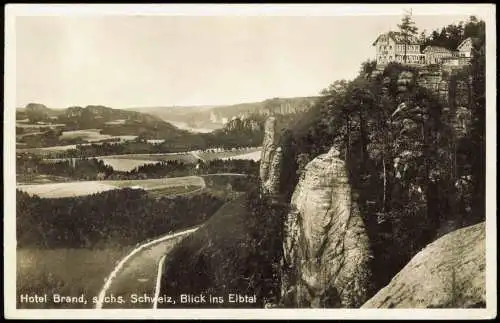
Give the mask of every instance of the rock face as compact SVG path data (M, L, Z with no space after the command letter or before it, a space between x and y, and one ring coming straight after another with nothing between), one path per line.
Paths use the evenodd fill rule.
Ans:
M439 84L442 80L443 79L442 72L440 69L430 70L425 68L421 70L420 69L419 75L417 81L418 84L428 89L437 93L439 90Z
M339 152L333 148L326 154L320 155L307 164L292 197L291 208L285 223L282 289L282 306L287 307L358 307L367 300L369 276L368 261L370 257L367 234L357 206L352 200L344 161L339 159Z
M362 306L362 308L456 308L485 307L486 303L485 284L485 222L457 230L442 237L429 245L420 252L397 274L388 285Z
M282 154L281 149L278 145L277 123L275 117L269 117L266 121L264 128L264 137L261 157L260 166L260 180L262 192L267 195L272 196L278 195L279 191L279 181L282 158Z
M408 71L403 71L399 74L397 82L398 90L400 92L402 92L407 91L408 87L414 82L414 75L412 72Z

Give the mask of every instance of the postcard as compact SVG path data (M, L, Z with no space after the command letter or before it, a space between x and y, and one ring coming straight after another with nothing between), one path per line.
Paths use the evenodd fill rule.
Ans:
M5 10L4 193L4 315L8 318L92 318L169 319L173 318L296 319L484 319L497 317L496 260L496 6L491 4L428 4L96 4L8 4Z

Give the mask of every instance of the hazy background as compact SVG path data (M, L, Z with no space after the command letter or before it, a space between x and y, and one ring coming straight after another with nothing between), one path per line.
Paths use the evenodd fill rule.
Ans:
M229 104L262 100L268 98L316 95L336 79L352 79L358 71L362 61L376 57L373 42L380 33L396 29L402 15L389 16L277 17L263 16L237 17L233 16L203 17L175 16L62 16L16 17L16 105L20 107L30 102L42 103L53 109L77 105L101 104L117 108L152 106ZM416 16L414 20L421 31L425 29L429 33L448 24L467 20L468 16Z

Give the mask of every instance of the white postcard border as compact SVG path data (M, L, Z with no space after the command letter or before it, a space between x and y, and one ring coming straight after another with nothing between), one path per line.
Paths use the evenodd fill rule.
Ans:
M8 4L5 8L5 27L4 148L4 305L4 314L6 318L98 318L161 319L204 318L263 319L400 319L485 319L497 317L497 279L496 272L497 256L496 243L497 239L496 226L496 77L496 6L491 4L382 4L375 5L361 4L288 4L279 5L271 4L258 5L188 4L152 4L146 5L124 4L100 4L96 5L84 4ZM233 15L254 16L258 15L279 16L331 16L354 15L399 15L411 6L414 15L450 15L454 14L477 15L486 22L486 80L486 125L486 174L486 244L487 248L486 263L486 289L487 309L271 309L215 309L105 310L68 310L56 309L36 310L16 309L16 272L15 163L15 123L16 59L15 16L66 15L178 15L200 16Z

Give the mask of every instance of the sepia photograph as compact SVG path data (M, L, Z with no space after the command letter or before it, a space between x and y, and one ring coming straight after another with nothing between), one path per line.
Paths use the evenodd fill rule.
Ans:
M497 317L496 260L496 8L494 4L284 5L172 5L9 4L5 7L4 196L4 315L8 318L266 318L395 319L426 318L485 319Z

